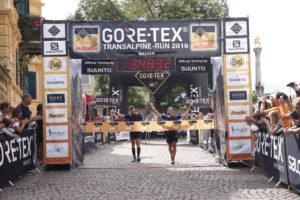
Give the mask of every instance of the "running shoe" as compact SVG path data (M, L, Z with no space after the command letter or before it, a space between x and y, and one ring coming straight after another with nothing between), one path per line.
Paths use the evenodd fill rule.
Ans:
M130 162L134 163L132 162L137 162L136 158L135 158Z
M173 159L171 163L172 164L173 164L174 166L175 162Z
M141 160L138 156L137 161L138 162L142 161Z

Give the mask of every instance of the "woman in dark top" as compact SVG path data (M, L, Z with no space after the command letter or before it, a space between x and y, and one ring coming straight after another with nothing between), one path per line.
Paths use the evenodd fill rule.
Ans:
M37 156L39 160L41 165L43 164L43 119L35 121L37 125L36 130L36 137L37 147L38 149ZM38 104L37 109L37 115L43 117L43 111L42 104Z
M174 111L173 107L169 107L168 110L167 115L161 114L157 111L153 105L153 103L150 103L150 105L154 113L155 114L160 118L163 120L167 121L171 120L176 121L174 120L186 119L191 109L192 105L191 103L189 107L187 110L183 115L179 114L178 115L174 115ZM169 151L171 158L171 164L175 164L175 160L176 152L177 151L176 147L178 140L178 134L176 130L172 131L165 131L166 136L168 145L169 147Z

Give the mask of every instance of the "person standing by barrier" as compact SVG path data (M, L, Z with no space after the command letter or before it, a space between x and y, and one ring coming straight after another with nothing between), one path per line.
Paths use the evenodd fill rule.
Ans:
M141 137L141 132L133 131L135 132L130 132L130 138L132 146L132 150L133 158L132 162L140 162L141 160L140 155L141 149L140 145ZM139 121L143 121L143 118L141 114L136 112L136 108L134 106L130 106L129 109L130 114L124 114L116 113L117 115L126 121L132 121L130 122ZM135 146L137 146L137 157L136 155Z
M163 120L169 121L170 120L178 120L187 118L187 117L191 110L192 106L192 104L190 104L187 110L183 115L179 114L178 115L174 115L174 111L173 107L169 107L168 110L167 115L159 113L155 108L152 102L150 105L154 113L155 114L160 118ZM171 164L175 164L175 159L177 148L176 148L178 140L178 133L175 129L174 131L165 131L167 142L169 147L169 151L171 158Z
M31 112L29 108L30 103L31 105L32 99L32 98L30 94L24 94L22 97L22 102L16 107L19 108L22 110L22 115L20 119L21 120L28 119L28 121L25 127L24 128L24 129L28 129L30 123L36 121L36 120L40 120L42 117L37 115L33 117L31 117Z
M24 128L28 122L28 120L27 119L21 120L18 119L22 116L22 110L19 108L14 108L12 112L12 119L14 122L12 123L12 127L15 131L17 134L21 134Z
M284 105L286 100L282 98L281 98L279 102L280 102L280 106L283 119L289 119L287 120L294 119L297 121L297 124L294 126L290 128L285 128L284 131L285 134L292 134L290 133L300 134L300 99L298 98L295 104L295 109L292 111L288 113L286 113L284 109Z
M43 119L35 121L37 122L36 131L36 136L37 152L37 157L39 160L41 166L43 163ZM43 117L43 106L42 104L38 104L37 109L37 115Z
M8 113L10 112L11 108L11 107L10 103L6 102L2 102L0 105L0 116L4 116L2 117L9 119Z

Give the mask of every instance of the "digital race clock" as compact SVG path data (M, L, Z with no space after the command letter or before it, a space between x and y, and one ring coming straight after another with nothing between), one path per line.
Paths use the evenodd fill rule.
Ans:
M175 69L174 58L166 57L153 57L151 58L131 58L119 60L118 69L118 71L145 71L164 70L173 70Z

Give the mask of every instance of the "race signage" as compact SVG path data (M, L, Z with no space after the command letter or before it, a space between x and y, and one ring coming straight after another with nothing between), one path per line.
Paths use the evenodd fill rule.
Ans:
M67 75L48 75L48 74L44 76L45 82L44 86L46 90L47 89L66 89L67 87Z
M229 153L232 154L250 154L252 150L251 147L251 139L241 139L237 140L229 140Z
M249 105L231 105L229 106L228 107L228 119L231 120L243 120L248 116L250 115L250 110Z
M67 57L44 57L44 71L47 72L66 72L67 70Z
M43 41L43 47L42 45L43 50L42 52L43 56L66 56L67 54L67 42L62 40L57 40L55 41Z
M170 73L167 71L151 71L147 72L137 72L135 76L152 94L156 94L155 93L163 84L170 76Z
M245 123L247 122L229 122L228 126L229 130L229 137L250 137L250 126Z
M114 61L98 60L82 60L82 74L110 74L112 71L112 66L114 65Z
M193 105L193 106L202 108L206 108L211 106L211 98L209 97L199 97L195 98L188 98L186 101L186 105L194 104Z
M63 142L65 143L46 143L46 158L61 157L68 157L69 155L69 147L67 142Z
M91 21L87 22L69 21L70 55L71 58L92 59L102 59L107 58L114 59L118 59L141 56L176 57L196 57L205 55L208 56L217 56L221 55L220 35L221 31L220 24L220 20L214 19L207 19L203 20L166 20L156 21Z
M46 109L46 123L59 123L68 122L68 110L65 108L57 108L55 109Z
M129 71L127 72L136 71L145 71L164 70L173 70L175 69L174 58L166 57L151 57L147 58L127 58L119 60L118 67L118 71Z
M45 92L46 107L47 106L52 106L63 105L67 105L67 92Z
M225 53L248 53L249 51L248 38L226 38L225 43Z
M227 72L227 86L248 86L249 84L249 73L247 72Z
M228 103L244 103L249 102L249 89L247 88L243 88L239 89L229 89L228 88L227 93L228 99L227 97Z
M176 70L179 72L208 72L212 67L211 61L210 58L195 58L193 59L177 59L176 62Z
M42 33L43 39L43 40L54 39L62 39L66 40L67 36L66 27L66 22L64 21L54 21L56 22L51 22L43 23L42 29L43 35Z
M247 19L235 20L229 19L231 20L227 19L225 21L225 35L226 37L243 36L248 36L248 21Z
M246 69L248 69L248 55L246 54L239 54L235 55L226 55L226 69L229 70Z
M109 106L120 106L120 99L115 97L98 96L97 96L95 99L96 105Z
M46 140L67 140L68 138L68 125L60 125L58 126L47 126L46 129Z

